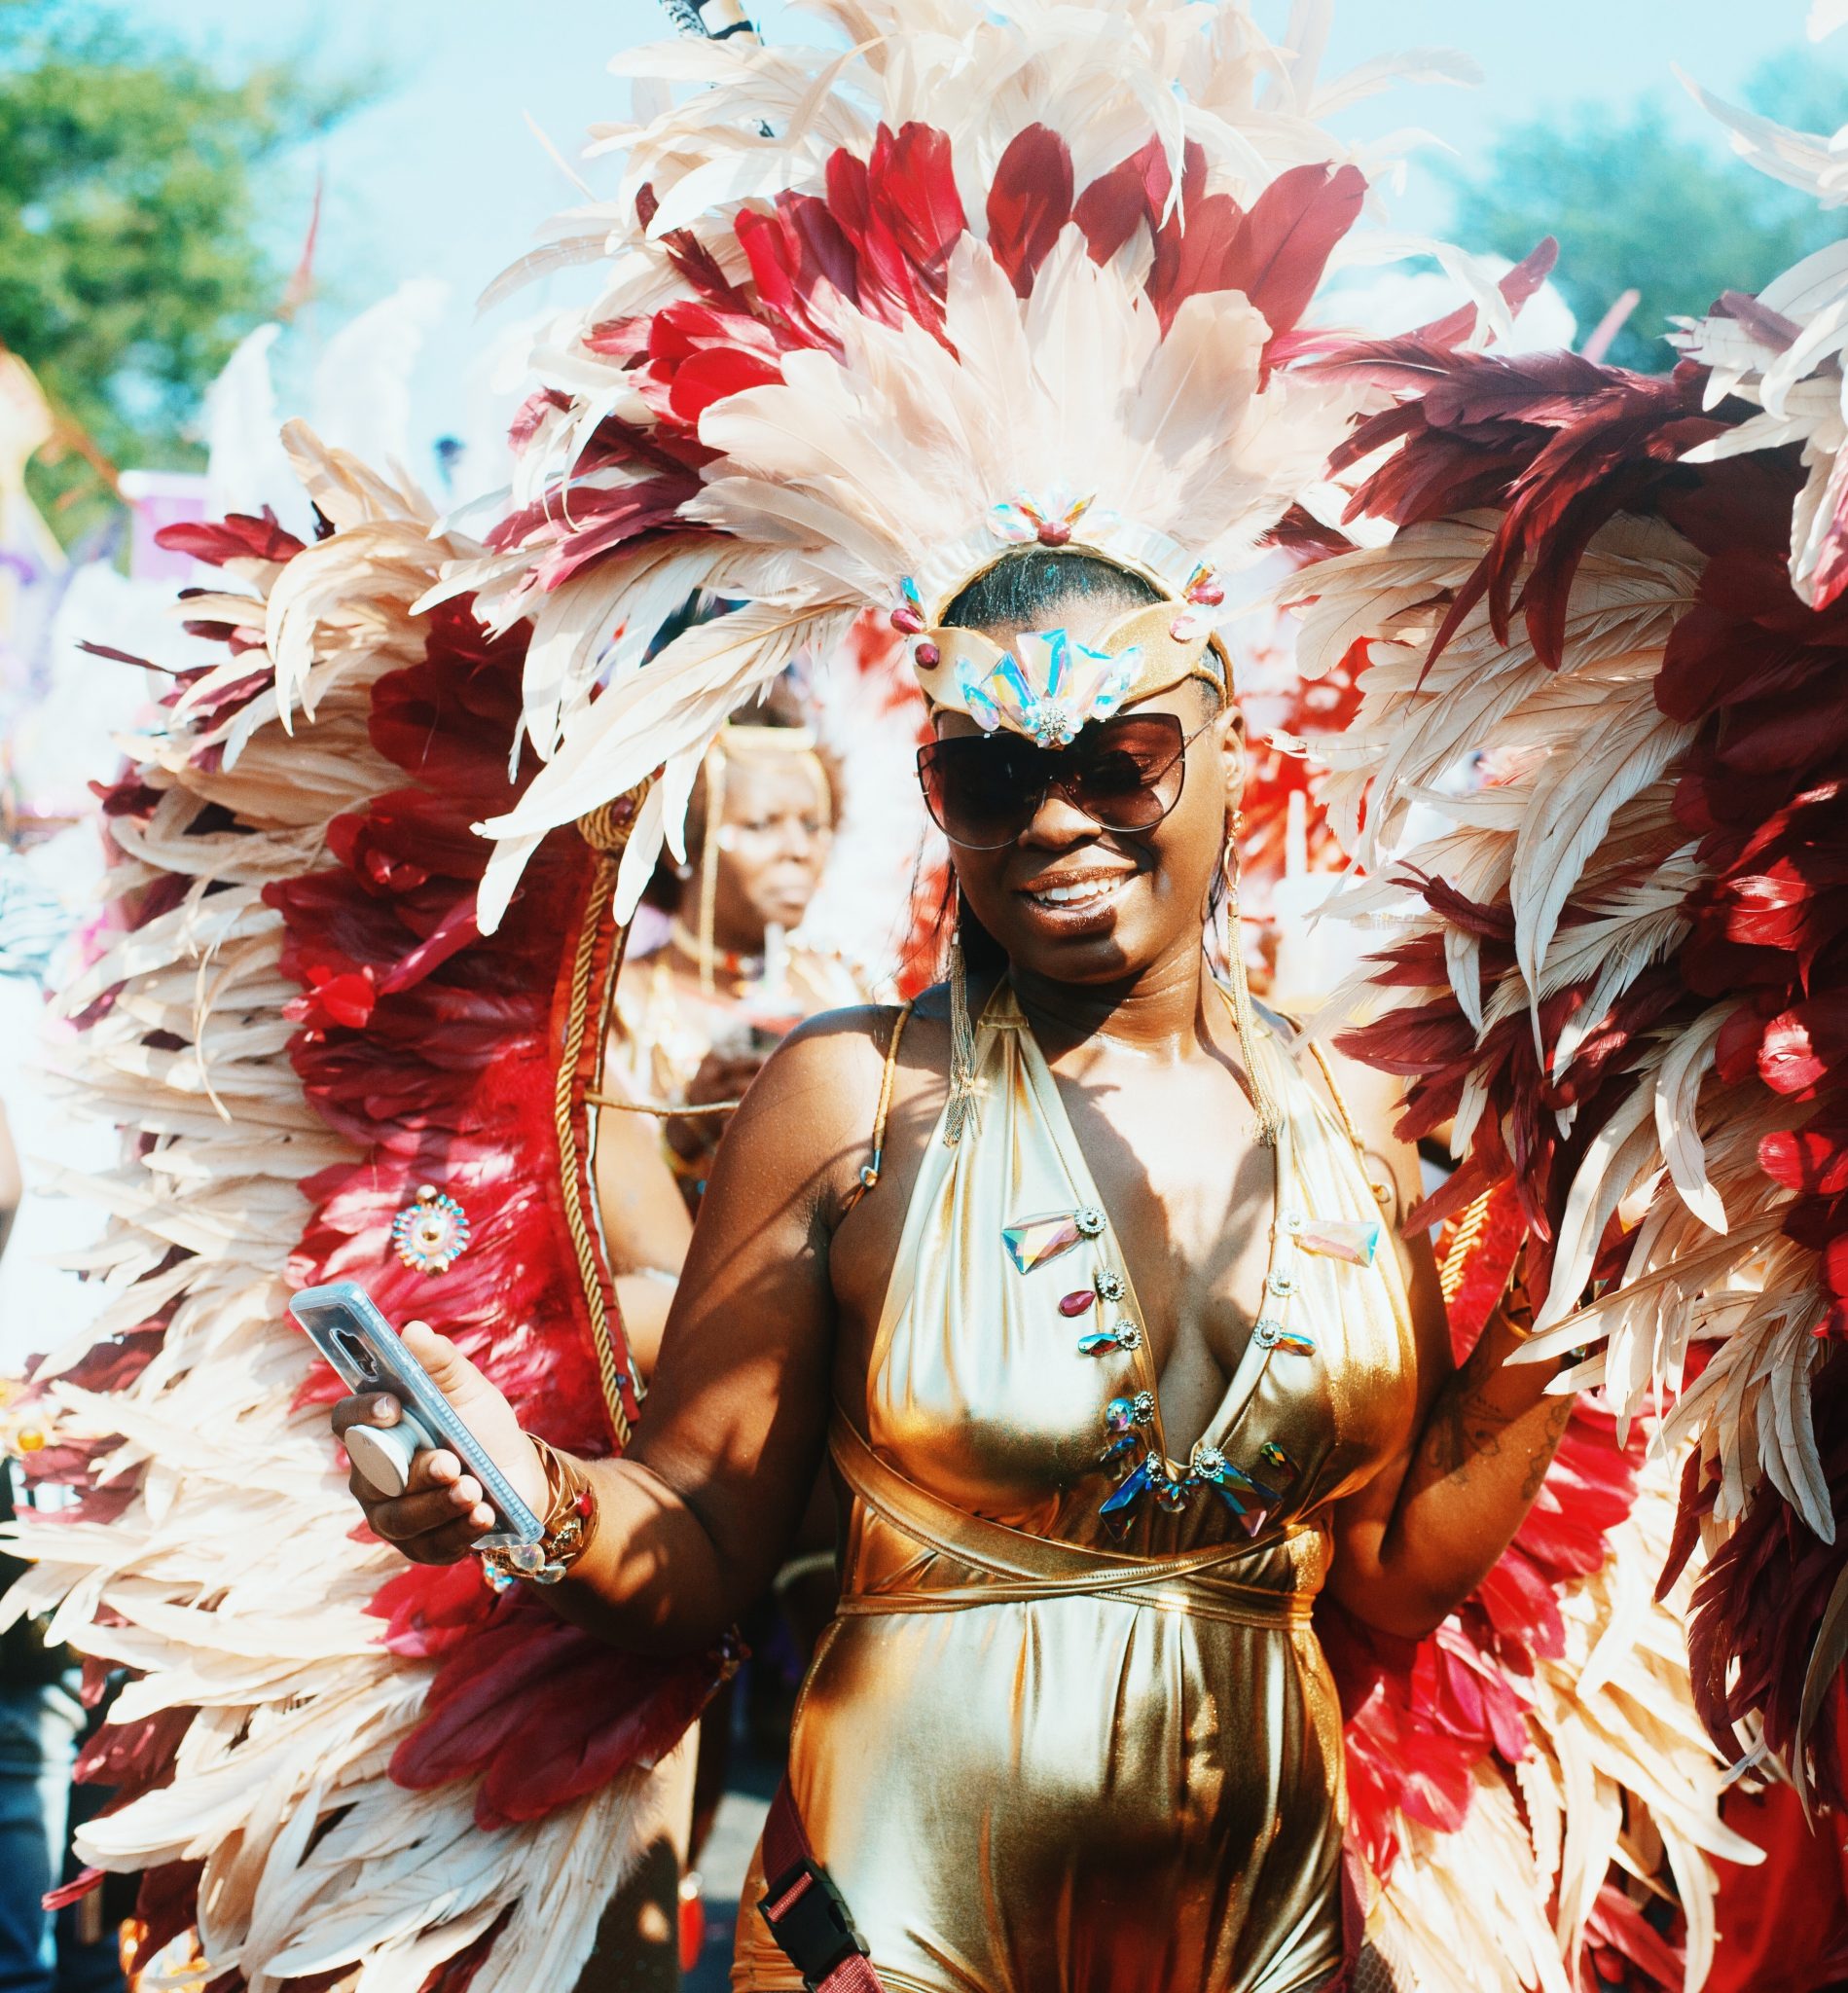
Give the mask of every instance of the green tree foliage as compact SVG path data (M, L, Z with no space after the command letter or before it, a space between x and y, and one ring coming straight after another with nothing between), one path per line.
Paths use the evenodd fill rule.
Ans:
M325 128L358 99L354 86L315 84L299 63L265 66L233 77L81 0L0 0L0 341L33 367L53 403L117 463L184 465L195 451L188 433L201 395L242 334L275 308L287 275L268 249L266 203L276 199L271 168L284 153ZM72 483L72 458L48 467L53 487Z
M1642 299L1607 356L1614 363L1649 372L1663 372L1674 360L1660 335L1671 315L1702 313L1726 288L1756 291L1798 258L1841 236L1844 218L1751 168L1734 155L1721 127L1689 135L1655 99L1623 113L1605 105L1579 105L1563 121L1530 122L1504 136L1481 178L1456 181L1455 238L1518 259L1548 233L1558 237L1562 251L1555 279L1587 335L1621 292L1634 286ZM1848 80L1811 54L1791 54L1759 68L1745 93L1752 108L1800 128L1830 133L1848 119Z

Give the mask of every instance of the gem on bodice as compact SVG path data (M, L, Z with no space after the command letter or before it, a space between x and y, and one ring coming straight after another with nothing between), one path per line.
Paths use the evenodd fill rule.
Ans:
M1096 1305L1098 1297L1093 1289L1078 1289L1062 1296L1059 1306L1060 1314L1069 1319L1084 1314Z
M1321 1219L1296 1211L1286 1215L1285 1229L1301 1250L1361 1266L1372 1265L1383 1227L1375 1220Z
M1260 1348L1266 1350L1280 1349L1291 1354L1307 1356L1314 1354L1315 1346L1313 1338L1299 1331L1289 1329L1280 1319L1265 1317L1256 1322L1253 1330L1253 1339Z
M1086 1356L1104 1356L1122 1351L1133 1351L1140 1347L1142 1339L1140 1329L1131 1322L1118 1322L1109 1328L1091 1332L1082 1337L1078 1345L1079 1353Z
M1123 1277L1112 1269L1101 1268L1094 1277L1094 1286L1097 1297L1101 1302L1107 1304L1119 1302L1124 1298L1127 1290Z
M1018 1271L1025 1274L1046 1264L1072 1249L1083 1239L1097 1238L1105 1228L1105 1214L1092 1206L1072 1212L1045 1214L1016 1221L1001 1228L1004 1245Z

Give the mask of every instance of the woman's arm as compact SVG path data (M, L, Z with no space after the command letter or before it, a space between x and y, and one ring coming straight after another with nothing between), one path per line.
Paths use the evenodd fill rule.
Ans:
M644 1381L651 1380L657 1365L662 1336L691 1235L691 1219L665 1157L658 1117L608 1105L598 1110L594 1159L594 1176L602 1231L632 1360ZM619 1091L611 1078L605 1081L613 1096Z
M623 1460L584 1465L597 1496L598 1521L590 1545L562 1582L542 1593L561 1614L634 1649L671 1651L708 1647L769 1583L799 1522L821 1461L831 1398L833 1312L827 1246L876 1099L880 1061L867 1033L837 1017L796 1033L770 1062L729 1129L683 1270L658 1372L635 1441ZM352 1486L375 1530L417 1562L454 1562L492 1522L476 1484L447 1452L418 1455L409 1493L384 1500L355 1473ZM439 1336L405 1332L465 1421L530 1504L544 1507L544 1475L505 1398ZM380 1417L378 1400L367 1396L337 1407L336 1430Z
M1572 1410L1572 1398L1546 1395L1549 1367L1505 1363L1519 1339L1499 1308L1465 1364L1455 1365L1435 1260L1423 1233L1401 1243L1414 1317L1418 1370L1417 1407L1405 1444L1370 1482L1336 1507L1336 1552L1328 1588L1357 1617L1388 1633L1418 1639L1432 1629L1470 1593L1501 1557L1536 1498ZM1361 1068L1338 1062L1339 1079L1374 1163L1390 1172L1402 1214L1422 1195L1415 1151L1389 1134L1396 1112L1395 1087Z

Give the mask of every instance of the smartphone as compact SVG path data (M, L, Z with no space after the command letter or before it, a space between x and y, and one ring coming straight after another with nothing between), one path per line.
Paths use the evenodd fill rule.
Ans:
M478 1547L498 1548L539 1542L544 1536L543 1523L522 1500L359 1283L344 1281L301 1290L289 1302L290 1312L353 1395L381 1391L399 1399L403 1422L400 1428L353 1427L345 1437L349 1455L359 1434L387 1438L411 1426L418 1443L452 1450L480 1484L505 1527L478 1540ZM382 1463L408 1470L409 1456L380 1451ZM376 1479L370 1456L360 1463L369 1479Z

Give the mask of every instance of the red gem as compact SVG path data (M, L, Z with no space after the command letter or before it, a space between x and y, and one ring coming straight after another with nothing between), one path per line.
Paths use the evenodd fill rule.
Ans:
M1040 544L1049 547L1062 547L1069 542L1072 528L1068 521L1041 521L1037 526L1037 537Z
M594 1508L594 1499L590 1488L584 1488L579 1491L574 1504L575 1511L579 1517L588 1519Z
M923 616L915 608L905 605L891 611L889 620L893 629L903 634L914 635L920 634L924 627Z
M938 647L931 643L926 642L917 645L915 652L916 664L924 669L934 668L941 660L941 653Z
M1059 1303L1060 1313L1066 1318L1074 1318L1086 1312L1096 1304L1097 1296L1093 1289L1071 1291L1064 1296Z
M1226 598L1224 587L1215 577L1201 581L1189 590L1187 599L1203 606L1220 606Z

